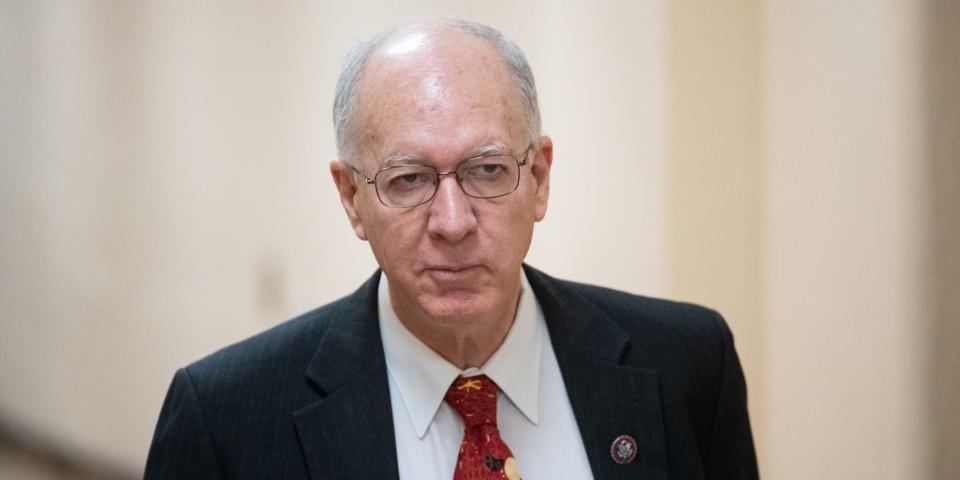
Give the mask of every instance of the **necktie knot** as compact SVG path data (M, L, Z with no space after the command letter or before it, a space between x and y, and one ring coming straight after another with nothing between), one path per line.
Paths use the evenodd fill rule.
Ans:
M458 377L449 388L444 399L460 416L466 427L481 425L491 425L496 427L497 405L497 393L499 389L497 385L485 375L480 375L471 377Z

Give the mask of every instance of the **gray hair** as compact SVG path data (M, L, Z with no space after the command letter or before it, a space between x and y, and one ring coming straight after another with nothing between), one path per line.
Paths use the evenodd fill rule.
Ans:
M333 120L340 159L354 164L358 146L355 142L356 125L353 117L359 100L359 93L364 69L369 58L375 53L388 41L405 32L419 28L437 29L446 28L454 29L489 42L500 55L507 65L523 102L525 116L526 132L534 144L539 137L541 128L540 115L533 73L523 52L514 42L504 37L497 29L475 22L456 19L437 19L426 22L416 22L389 28L374 35L353 48L345 57L336 86L333 110Z

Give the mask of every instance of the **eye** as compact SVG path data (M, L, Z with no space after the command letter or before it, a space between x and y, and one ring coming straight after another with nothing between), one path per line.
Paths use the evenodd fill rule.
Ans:
M426 176L419 173L408 173L391 178L390 183L391 186L400 186L400 187L417 185L426 182Z
M416 173L410 173L401 176L396 179L395 182L403 183L408 184L413 184L423 180L421 175Z
M392 190L405 190L416 189L433 183L433 175L429 172L419 169L406 169L404 168L390 173L385 179L385 188Z
M485 164L481 166L482 173L489 175L499 173L503 169L502 165L494 164Z
M507 165L502 161L495 158L468 165L464 172L463 171L464 176L471 177L477 179L489 179L501 176L508 171Z

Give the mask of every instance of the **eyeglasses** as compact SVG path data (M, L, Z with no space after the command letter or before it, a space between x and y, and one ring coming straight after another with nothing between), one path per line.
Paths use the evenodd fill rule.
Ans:
M453 171L439 172L435 167L424 165L399 165L386 167L378 171L372 179L355 167L351 167L366 179L366 183L375 185L377 195L379 200L384 206L392 208L410 208L426 203L433 199L438 189L441 176L454 175L462 191L469 197L486 199L500 197L510 194L518 188L520 175L520 168L527 163L529 152L534 147L532 143L524 153L523 160L518 160L514 155L503 153L486 154L464 160Z

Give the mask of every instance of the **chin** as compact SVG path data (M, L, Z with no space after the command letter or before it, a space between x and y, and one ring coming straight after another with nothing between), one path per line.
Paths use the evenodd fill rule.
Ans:
M495 302L491 296L472 292L451 292L438 297L423 299L421 304L423 309L430 317L447 323L462 324L469 324L481 319L492 312Z

